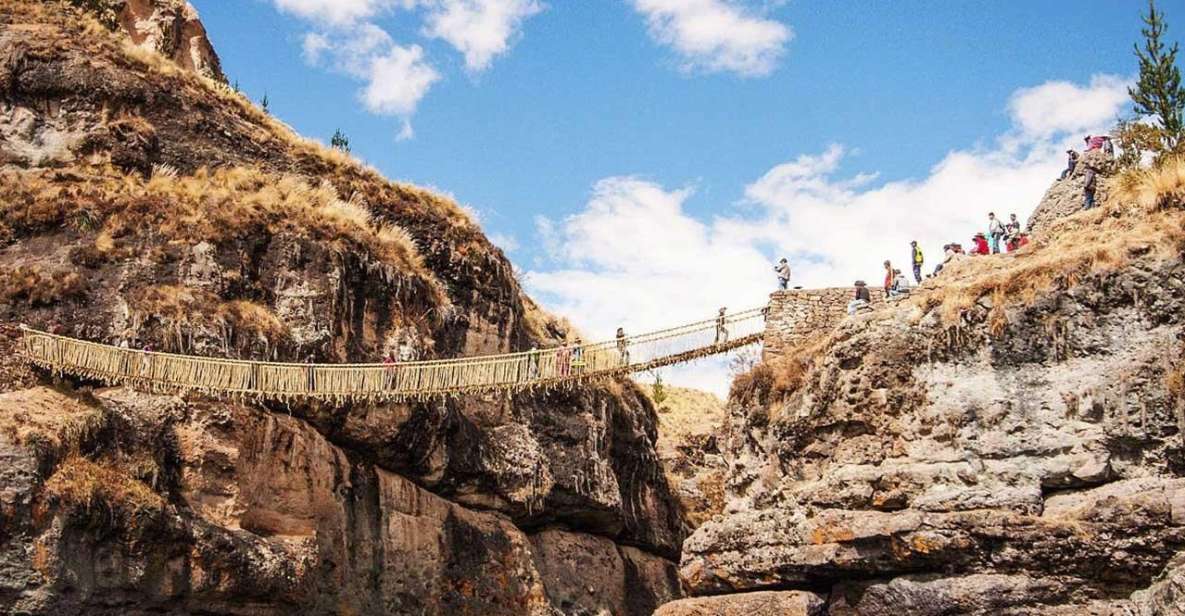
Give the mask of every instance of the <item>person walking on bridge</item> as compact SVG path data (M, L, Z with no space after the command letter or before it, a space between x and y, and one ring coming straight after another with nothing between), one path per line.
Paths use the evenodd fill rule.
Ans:
M714 344L718 344L727 343L729 334L728 330L726 327L726 307L719 308L719 312L715 322L716 327Z
M777 275L780 290L787 290L791 276L791 269L786 258L782 258L774 268Z
M911 258L914 278L919 285L922 281L922 269L924 262L924 256L916 240L911 242Z
M577 337L573 346L571 353L571 363L572 373L577 374L583 373L585 367L584 352L581 338Z
M629 344L629 340L625 333L623 328L619 327L616 333L616 344L622 366L628 366L630 363Z

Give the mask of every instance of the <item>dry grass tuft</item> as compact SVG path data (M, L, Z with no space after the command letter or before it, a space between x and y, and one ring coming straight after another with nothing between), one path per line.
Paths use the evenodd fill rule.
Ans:
M333 186L326 181L315 188L296 175L277 176L246 167L200 170L192 176L179 177L169 172L156 173L148 180L107 167L62 171L0 171L0 224L16 235L31 234L62 225L71 217L87 221L74 226L99 228L95 249L105 254L120 237L150 235L179 243L220 242L265 233L285 233L334 246L339 253L360 255L371 263L388 268L394 274L424 278L439 304L448 303L443 290L425 262L410 234L393 224L372 225L370 212L360 200L342 201Z
M87 406L71 398L44 387L39 387L0 395L0 433L16 444L32 448L42 453L59 456L78 451L81 444L98 434L107 425L107 418L100 409Z
M223 301L210 292L177 285L157 285L140 289L132 293L129 301L137 331L153 320L158 323L171 335L168 344L171 350L182 351L189 347L186 342L195 330L206 329L219 332L227 349L251 346L258 342L266 349L274 349L289 340L290 329L267 307L247 300Z
M1147 212L1163 209L1185 207L1185 158L1172 157L1151 168L1146 169L1136 168L1130 169L1119 175L1112 184L1115 197L1119 202L1133 206Z
M989 318L994 332L1002 332L1007 323L1004 311L1009 306L1031 304L1047 292L1071 287L1087 276L1117 269L1128 264L1135 258L1176 259L1185 245L1185 228L1180 210L1159 210L1147 212L1121 208L1113 199L1108 205L1092 211L1080 213L1058 222L1041 242L1032 244L1013 254L966 258L946 268L928 292L917 295L909 301L925 310L937 309L942 322L948 325L958 324L964 313L983 297L991 297L993 305Z
M84 297L86 293L86 285L82 277L76 272L67 272L47 273L37 266L22 265L12 269L0 272L0 302L21 303L36 307L51 306L66 300L75 300Z
M164 500L146 485L111 465L96 463L80 456L72 456L65 460L45 483L42 494L42 507L59 509L71 514L89 517L99 515L104 517L104 521L132 527L159 517L164 509Z

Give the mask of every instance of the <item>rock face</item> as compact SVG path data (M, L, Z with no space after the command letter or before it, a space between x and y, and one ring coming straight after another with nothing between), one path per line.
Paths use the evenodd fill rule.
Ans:
M799 289L776 291L770 295L766 320L763 350L763 359L774 359L794 348L815 333L832 329L846 314L847 306L854 298L854 286L845 288ZM880 308L886 301L884 289L874 284L868 289L871 300L868 309Z
M0 449L7 460L0 495L5 533L0 604L6 613L154 614L165 608L187 612L256 614L313 613L439 614L645 614L680 593L672 563L632 548L620 548L610 540L556 528L529 535L503 515L471 510L445 500L334 445L302 421L237 405L196 403L116 389L96 391L90 401L45 388L0 395L0 418L23 415L24 431L0 435ZM72 426L86 421L93 426L71 442L43 450L47 436L28 428ZM46 457L75 448L92 454L85 458L67 453L56 463ZM37 468L54 463L52 474L39 486Z
M734 385L724 450L729 466L729 501L723 517L702 526L685 542L681 571L693 594L741 593L715 599L726 603L743 601L750 591L769 589L826 590L829 614L1090 614L1180 613L1180 559L1185 547L1185 408L1180 389L1185 316L1173 300L1185 286L1185 266L1178 247L1174 259L1138 258L1125 268L1086 276L1073 285L1004 310L1002 322L992 317L992 298L983 297L952 326L944 326L925 300L844 320L830 338L766 366Z
M1114 161L1101 150L1096 149L1082 154L1072 173L1063 180L1056 180L1047 191L1028 220L1027 230L1039 240L1054 222L1081 210L1085 203L1084 198L1085 176L1088 169L1094 169L1098 175L1096 182L1096 201L1100 203L1106 200L1108 191L1105 179L1113 174L1116 170Z
M110 10L118 9L117 23L135 45L154 51L173 61L183 68L222 82L226 81L218 56L210 42L196 10L186 0L123 0L118 2L112 1Z
M656 418L652 403L629 381L515 397L471 396L423 403L337 406L314 404L265 405L150 396L32 372L13 355L18 323L86 339L186 353L288 361L352 362L463 356L557 345L568 332L523 294L506 259L455 204L414 187L391 183L356 162L303 140L223 86L132 50L121 35L93 27L65 4L20 0L0 10L0 392L7 392L0 425L18 425L59 402L37 403L51 384L104 421L69 428L67 444L49 428L2 446L14 470L0 477L0 554L0 613L115 613L177 604L202 613L584 613L645 614L681 593L672 569L687 531L655 452ZM83 6L189 69L216 66L198 52L200 26L184 2L82 2ZM566 572L588 561L605 565L594 592L579 593Z
M814 593L799 591L747 593L733 596L685 599L666 604L656 612L654 616L821 616L825 610L824 598Z
M659 420L659 436L656 447L659 458L690 525L696 527L722 512L724 504L724 483L727 466L721 453L718 435L725 416L725 408L722 400L710 392L664 385L659 389L651 385L649 393L656 403Z

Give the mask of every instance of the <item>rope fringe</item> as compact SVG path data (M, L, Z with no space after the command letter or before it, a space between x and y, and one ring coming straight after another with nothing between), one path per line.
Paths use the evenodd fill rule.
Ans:
M22 347L24 357L33 364L59 375L70 375L154 393L171 394L195 392L210 396L287 402L298 399L316 399L337 403L407 401L419 401L453 395L550 389L688 362L761 342L764 325L762 309L752 309L725 317L722 331L717 318L631 337L623 353L617 340L581 345L471 358L385 364L302 364L247 361L132 350L23 328Z

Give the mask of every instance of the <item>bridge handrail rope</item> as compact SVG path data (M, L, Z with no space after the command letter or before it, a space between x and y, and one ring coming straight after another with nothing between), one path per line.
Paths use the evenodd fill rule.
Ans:
M174 354L123 348L54 334L22 327L22 353L31 363L56 373L67 374L163 393L195 391L213 395L252 397L284 400L302 398L354 401L404 400L493 391L513 391L557 387L569 383L647 370L655 367L685 362L759 342L764 324L762 307L725 315L726 337L719 337L715 318L628 337L627 353L621 353L616 339L588 344L559 346L497 355L394 363L326 364L267 362Z

